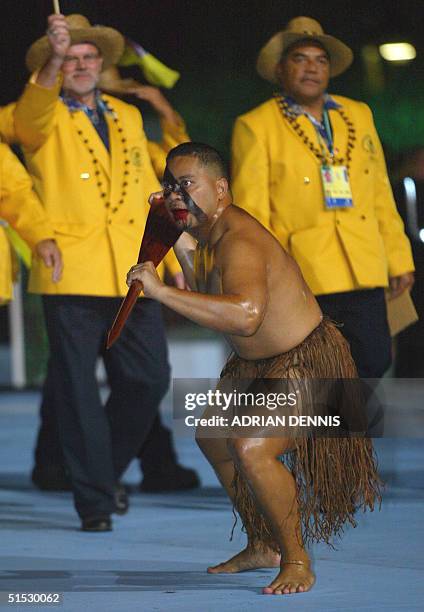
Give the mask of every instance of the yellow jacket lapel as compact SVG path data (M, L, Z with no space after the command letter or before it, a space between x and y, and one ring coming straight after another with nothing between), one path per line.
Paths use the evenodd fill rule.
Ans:
M305 137L319 150L321 150L321 148L317 135L315 128L310 120L306 115L303 114L297 117L297 121L300 127L303 132L303 135L297 134L293 127L287 122L291 131L292 131L296 134L296 138L300 139L302 142ZM317 162L317 157L309 147L305 144L305 148L310 156Z
M125 132L119 132L120 124L115 122L113 116L107 113L106 118L109 130L110 149L111 171L111 194L110 196L111 202L120 202L122 194L124 178L123 172L128 169L125 164L126 157L124 151L129 145L125 141L126 139Z

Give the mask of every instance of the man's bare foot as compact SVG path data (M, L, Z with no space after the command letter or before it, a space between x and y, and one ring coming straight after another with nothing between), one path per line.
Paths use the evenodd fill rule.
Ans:
M268 548L258 548L249 546L227 561L207 568L207 573L234 573L262 568L277 567L280 565L280 554Z
M306 561L299 564L282 562L280 572L270 585L263 589L263 594L274 594L278 595L305 592L311 589L315 581L315 576L310 567L310 562Z

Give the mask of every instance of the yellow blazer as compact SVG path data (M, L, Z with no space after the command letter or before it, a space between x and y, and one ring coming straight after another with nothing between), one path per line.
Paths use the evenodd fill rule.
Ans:
M5 144L0 144L0 303L12 299L13 254L5 232L2 226L2 221L7 223L16 230L32 249L40 241L53 237L53 229L48 222L45 212L32 188L31 180L21 163Z
M128 289L125 282L127 270L137 261L138 252L149 208L147 196L160 188L149 157L141 115L135 107L105 94L105 99L114 110L115 116L107 114L111 151L110 155L87 116L81 111L71 113L58 97L60 85L47 89L30 82L16 106L15 115L16 136L23 148L28 170L54 230L55 237L63 256L64 268L62 280L55 285L51 280L49 271L35 261L30 274L29 290L36 293L93 295L98 296L123 296ZM173 273L180 269L172 253Z
M12 103L0 108L0 141L8 143L16 142L16 138L14 126L14 115L15 105L16 104Z
M271 99L236 120L232 143L232 187L236 204L244 208L266 226L297 261L307 282L315 295L388 285L388 277L414 270L410 245L395 205L387 174L382 148L374 125L371 112L367 105L344 97L334 96L356 128L356 139L350 166L350 181L354 204L352 209L325 210L320 171L320 164L312 152L284 118L276 100ZM330 110L329 114L334 136L334 148L344 157L347 144L348 130L337 110ZM319 147L315 129L307 116L300 116L299 122L306 135Z

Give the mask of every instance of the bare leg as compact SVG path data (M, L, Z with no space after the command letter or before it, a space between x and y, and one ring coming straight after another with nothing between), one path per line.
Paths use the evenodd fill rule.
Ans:
M203 453L215 471L219 480L226 491L231 500L234 501L234 490L232 486L234 475L234 464L228 448L228 440L223 438L209 438L201 437L200 429L197 433L196 440ZM280 555L269 549L268 547L256 545L254 546L248 542L246 548L236 555L225 562L207 568L208 573L234 573L242 571L267 567L278 567L280 563Z
M257 502L272 529L282 554L281 567L280 572L270 585L264 588L263 592L267 594L284 594L307 591L313 586L315 578L310 566L310 560L302 541L300 519L296 497L296 487L292 474L278 459L279 455L288 450L289 446L289 440L278 438L240 438L231 440L231 451ZM295 561L298 563L287 563Z

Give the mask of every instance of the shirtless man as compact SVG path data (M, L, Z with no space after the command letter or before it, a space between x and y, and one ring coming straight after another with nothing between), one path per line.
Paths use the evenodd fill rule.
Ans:
M207 144L185 143L172 149L168 155L163 194L153 194L150 200L164 196L166 205L175 222L184 232L174 248L191 290L187 291L163 285L151 261L133 266L126 277L128 286L135 280L142 281L145 296L155 299L196 323L224 333L235 352L221 376L239 378L288 378L295 362L300 375L336 378L355 376L355 369L347 345L333 324L323 319L320 308L304 280L296 263L265 228L247 213L233 204L225 167L218 153ZM209 573L234 572L263 567L281 566L277 576L263 593L284 594L308 591L316 581L301 533L308 535L311 515L322 530L312 535L313 539L328 541L328 535L339 532L341 524L350 521L355 510L366 505L371 508L378 493L378 481L370 441L362 439L356 445L348 440L333 439L329 443L336 464L342 444L350 444L348 450L357 466L361 448L367 459L359 460L358 476L344 464L346 488L327 470L313 472L310 481L322 495L306 503L299 493L300 483L278 457L293 450L293 440L285 437L239 438L206 438L199 431L197 441L242 517L248 536L247 548L225 563L207 569ZM324 440L316 440L316 445L307 447L313 454ZM302 456L302 443L295 444L295 455ZM308 468L304 462L295 466L299 470ZM301 528L307 514L306 530Z

